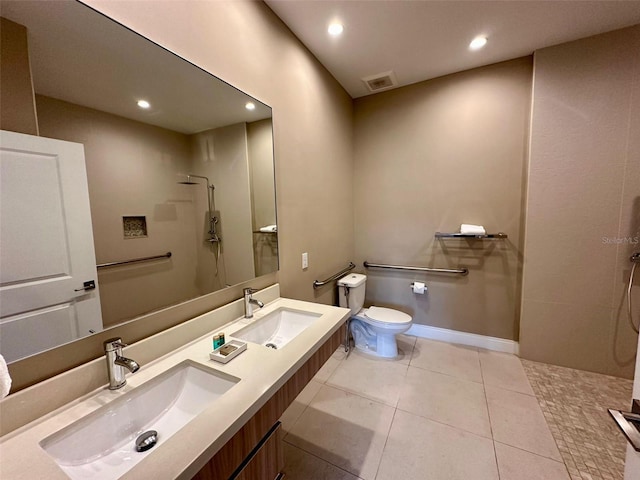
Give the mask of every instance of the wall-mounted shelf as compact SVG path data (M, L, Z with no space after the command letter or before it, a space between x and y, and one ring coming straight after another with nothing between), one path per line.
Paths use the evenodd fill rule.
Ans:
M500 232L493 234L471 234L453 233L449 233L435 232L435 238L451 238L484 239L505 239L509 236L505 233Z

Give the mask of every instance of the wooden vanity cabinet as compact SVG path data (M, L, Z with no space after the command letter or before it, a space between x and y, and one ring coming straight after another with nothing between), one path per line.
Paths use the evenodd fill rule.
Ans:
M277 422L247 459L246 463L240 466L238 471L231 476L231 480L273 480L278 478L284 466L283 450L281 445L282 437L282 432L281 423Z
M204 466L192 479L197 480L274 480L284 467L280 436L281 428L278 420L287 408L339 346L345 336L345 328L343 324L267 402Z

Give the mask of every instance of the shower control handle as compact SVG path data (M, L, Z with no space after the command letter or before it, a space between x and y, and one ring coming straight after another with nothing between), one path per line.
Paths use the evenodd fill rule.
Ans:
M78 289L74 289L75 292L81 291L85 291L94 290L96 287L94 279L89 281L85 281L83 284L83 287Z

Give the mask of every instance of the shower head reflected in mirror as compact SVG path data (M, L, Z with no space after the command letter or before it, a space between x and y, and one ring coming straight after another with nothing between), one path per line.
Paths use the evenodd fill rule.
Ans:
M215 213L215 206L213 194L215 187L210 184L208 177L192 174L182 174L186 176L186 180L176 182L179 184L186 185L197 185L201 184L191 179L204 179L206 182L209 213L209 237L208 241L212 244L217 243L219 248L221 240L220 236L218 235L216 226L219 221Z
M195 175L187 174L186 176L186 180L184 181L180 181L176 182L179 184L190 185L196 185L199 183L191 180L192 177L196 177ZM207 177L197 177L199 178L203 178L207 180L207 185L209 184L208 179Z

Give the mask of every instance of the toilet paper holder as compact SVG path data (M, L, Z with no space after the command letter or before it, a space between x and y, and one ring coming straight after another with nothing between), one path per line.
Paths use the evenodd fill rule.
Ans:
M428 289L426 284L422 282L411 282L410 287L413 292L413 293L420 294L426 294Z

